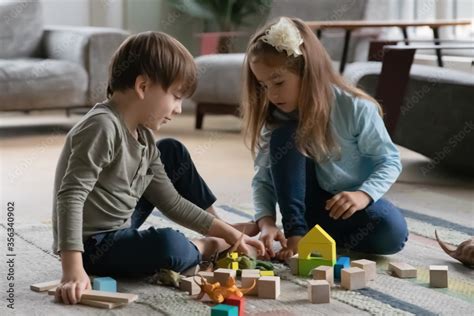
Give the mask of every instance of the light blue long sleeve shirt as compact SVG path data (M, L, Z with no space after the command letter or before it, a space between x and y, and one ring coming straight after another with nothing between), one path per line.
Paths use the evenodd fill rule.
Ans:
M334 101L330 116L330 124L336 141L340 148L340 159L331 157L326 161L321 163L315 162L316 177L321 188L326 191L335 194L344 191L362 191L368 194L374 202L380 199L397 179L402 169L399 151L392 141L375 104L369 100L356 97L335 87L334 92ZM258 151L254 164L255 174L252 181L253 198L254 206L256 211L255 220L268 216L276 216L277 197L274 188L270 170L269 144L273 128L265 127L261 134L261 147ZM277 111L274 116L281 120L290 120L292 115Z

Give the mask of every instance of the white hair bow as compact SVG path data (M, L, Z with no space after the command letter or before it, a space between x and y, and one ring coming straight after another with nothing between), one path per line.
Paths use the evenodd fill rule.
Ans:
M261 40L269 44L275 48L278 52L286 51L288 56L292 55L296 57L303 54L299 46L304 42L299 31L292 21L286 18L280 18L280 20L269 28L262 37Z

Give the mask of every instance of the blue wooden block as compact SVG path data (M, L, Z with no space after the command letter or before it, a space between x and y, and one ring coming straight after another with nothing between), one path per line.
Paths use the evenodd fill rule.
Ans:
M238 307L236 306L232 306L224 304L219 304L217 305L212 307L211 310L211 316L238 316Z
M334 266L334 279L336 280L340 280L341 276L341 270L344 268L349 268L350 266L350 259L351 258L342 256L338 258L335 265Z
M115 280L113 278L109 277L95 277L93 281L93 290L105 291L110 292L117 292L117 284Z

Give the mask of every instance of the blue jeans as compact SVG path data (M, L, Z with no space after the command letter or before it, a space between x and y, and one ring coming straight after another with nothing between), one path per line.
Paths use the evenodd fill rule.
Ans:
M288 121L273 131L270 142L271 174L273 184L282 217L283 226L286 237L297 236L302 236L311 228L318 224L330 234L336 242L337 247L341 247L351 250L373 254L391 254L399 252L404 246L408 238L408 231L406 221L398 208L385 199L381 199L356 213L346 220L340 219L335 220L329 216L329 211L325 210L325 202L334 196L320 187L317 180L314 160L303 155L296 149L295 136L297 125L297 121Z
M145 230L138 230L153 210L154 206L148 201L142 197L138 202L131 219L131 227L114 231L93 235L84 242L83 265L88 274L133 277L151 275L163 268L181 272L201 262L201 255L196 246L180 232L169 228L159 228L151 227ZM179 142L173 139L164 139L157 142L157 146L161 153L161 159L165 167L166 172L176 189L181 195L201 208L206 209L217 200L198 173L186 148Z

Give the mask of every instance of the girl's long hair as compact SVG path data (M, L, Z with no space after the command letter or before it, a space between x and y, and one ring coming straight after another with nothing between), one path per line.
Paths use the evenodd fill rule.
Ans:
M382 116L382 109L376 100L363 91L347 83L333 68L330 57L318 39L312 31L302 20L295 18L289 18L298 29L303 39L303 43L300 47L303 54L297 57L289 56L284 52L279 52L271 45L260 39L270 27L280 19L280 17L265 26L254 34L249 43L245 57L243 71L242 110L244 118L244 134L246 142L254 157L260 146L260 135L263 127L271 122L271 109L272 105L267 98L265 92L260 86L250 67L250 63L262 62L270 66L280 67L276 71L290 71L300 76L301 84L298 105L298 125L296 133L296 146L300 152L320 162L327 160L334 153L337 157L341 152L335 140L330 124L330 115L334 97L333 87L335 86L352 95L372 101Z

